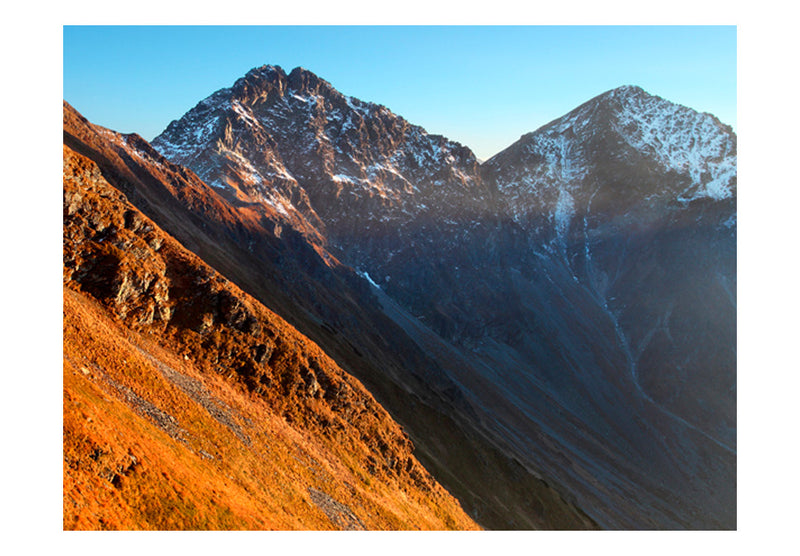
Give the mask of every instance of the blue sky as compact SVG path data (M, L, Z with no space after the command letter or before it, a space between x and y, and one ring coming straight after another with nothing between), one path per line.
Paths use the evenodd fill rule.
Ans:
M300 65L324 78L343 93L384 105L413 123L469 146L481 158L488 158L519 138L602 92L624 84L634 84L665 98L713 114L736 128L737 39L735 26L498 26L492 27L470 26L349 26L203 27L67 26L63 28L63 97L92 122L123 132L136 132L150 140L199 101L220 88L229 86L251 68L265 64L281 65L286 71Z

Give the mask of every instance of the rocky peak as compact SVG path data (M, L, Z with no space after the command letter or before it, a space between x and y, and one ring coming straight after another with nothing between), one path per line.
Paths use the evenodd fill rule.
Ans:
M304 98L321 96L338 103L344 103L344 97L329 83L305 68L297 67L287 74L280 66L270 65L265 65L251 69L245 76L238 79L230 90L229 101L251 106L266 103L276 102L293 95Z
M449 205L456 202L455 192L481 184L475 155L468 148L414 126L385 107L343 95L329 83L302 67L294 68L288 75L281 67L265 65L251 70L229 89L222 89L200 103L153 141L153 145L172 161L189 166L205 181L247 202L262 202L290 214L298 206L297 199L307 199L310 204L299 209L306 217L316 221L315 210L328 224L346 214L352 219L381 219L400 205L405 207L400 213L413 214L431 202L417 198L420 193L450 196Z
M230 90L231 94L231 99L240 101L246 104L250 104L273 97L283 96L286 86L287 75L280 66L264 65L250 70L245 76L237 80Z
M610 94L615 95L650 95L644 89L639 86L630 84L628 85L623 85L607 92Z
M636 85L623 85L604 92L587 101L582 105L577 110L586 105L601 105L606 108L613 109L618 109L627 104L636 101L645 102L649 99L657 99L664 102L664 99L645 90L641 87Z
M290 73L287 78L289 86L292 90L302 93L311 94L326 94L324 95L334 94L338 96L343 96L336 91L330 83L322 79L312 72L302 67L296 67Z
M253 68L247 72L244 79L251 78L255 79L259 78L263 78L268 80L277 78L285 80L287 74L285 72L280 66L274 65L264 65Z
M637 196L665 195L680 203L702 198L721 200L735 196L736 180L736 137L731 128L722 124L712 115L698 112L649 93L637 86L626 85L606 92L588 101L567 114L522 137L514 144L485 163L485 173L496 178L501 188L518 187L541 189L543 184L555 185L557 190L579 185L582 177L598 171L620 176L628 169L641 168L653 177L662 176L656 180L657 189L639 188Z

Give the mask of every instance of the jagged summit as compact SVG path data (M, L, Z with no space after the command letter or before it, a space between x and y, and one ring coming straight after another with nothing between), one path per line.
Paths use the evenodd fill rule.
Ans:
M190 166L203 180L241 202L261 204L295 227L338 238L369 221L398 224L435 206L452 212L463 191L472 189L479 193L470 211L478 211L489 194L482 191L477 158L467 147L413 125L383 106L340 94L331 84L300 66L287 74L281 67L267 65L252 69L230 87L213 93L154 139L152 144L172 162Z
M299 67L295 67L289 74L287 78L290 86L296 90L308 92L323 92L329 94L336 94L341 95L330 83L305 68Z
M245 77L253 75L275 75L285 77L287 75L285 71L281 66L277 65L267 64L266 64L253 68L247 72ZM301 69L300 67L295 69Z
M637 85L630 84L626 84L618 87L607 92L615 95L618 94L648 94L643 88Z
M236 81L230 89L232 100L248 103L255 103L268 100L270 93L282 96L294 93L340 97L344 98L331 84L305 68L296 67L287 74L282 67L274 65L264 65L252 69Z

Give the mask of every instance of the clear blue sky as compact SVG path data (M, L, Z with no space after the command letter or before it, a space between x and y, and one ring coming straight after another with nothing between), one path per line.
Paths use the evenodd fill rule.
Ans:
M287 72L299 65L324 78L342 93L383 105L415 124L469 146L479 158L488 158L519 138L602 92L626 84L638 85L651 93L698 110L712 113L736 128L736 28L732 26L639 27L635 26L407 27L372 26L264 27L136 27L64 26L64 98L92 122L123 132L137 132L149 141L208 94L228 86L252 68L265 64L281 65Z

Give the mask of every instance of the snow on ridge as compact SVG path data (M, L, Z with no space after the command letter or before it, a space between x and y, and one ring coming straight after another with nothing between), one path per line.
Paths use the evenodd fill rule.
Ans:
M162 133L151 142L152 146L166 158L174 163L186 165L197 153L205 147L207 142L213 137L219 122L219 115L214 115L191 125L185 125L180 128L169 133Z
M230 88L223 88L213 93L199 102L188 114L202 110L215 110L227 102L231 95L232 89Z
M267 176L272 176L283 179L289 181L297 183L297 179L293 176L283 164L278 161L274 161L272 166L262 171L263 174Z
M99 126L95 126L97 130L109 140L124 148L127 153L143 162L149 162L153 160L149 153L138 148L130 140L130 136Z
M615 117L612 124L616 132L634 149L654 158L662 167L688 177L691 184L682 192L677 192L677 200L683 203L700 198L725 199L734 195L737 171L736 140L714 117L648 94L637 86L625 86L601 95L599 102L588 102L564 116L522 137L517 151L528 166L520 171L503 173L498 185L500 189L512 191L526 188L531 193L541 190L567 188L579 183L588 170L582 162L580 142L591 132L594 112L603 106L613 108ZM501 160L493 158L490 162L496 164Z
M126 151L132 154L136 158L137 158L143 162L152 162L153 160L150 154L138 148L130 142L128 137L123 135L121 138L123 140L126 147Z
M209 185L215 188L223 190L230 190L231 188L229 185L223 182L218 179L215 179L207 181L203 180Z
M523 148L523 157L530 165L520 173L508 176L498 183L501 190L523 186L532 191L543 189L572 189L580 185L588 170L577 153L576 141L564 135L563 131L575 122L571 119L562 125L554 126L530 136Z
M236 176L247 184L258 187L257 199L274 208L277 212L286 217L290 218L289 211L293 208L291 202L274 187L268 187L264 177L279 177L296 183L295 178L280 164L275 164L270 169L258 171L248 159L235 151L223 148L218 152L221 156L234 164ZM217 177L207 182L215 187L226 189L230 189L229 185L223 183Z
M349 108L357 112L363 116L369 114L369 105L358 99L350 96L344 95L345 101Z
M289 218L289 213L287 208L291 208L291 204L287 200L282 197L277 197L271 194L261 194L261 200L267 204L271 206L279 213L285 217Z
M390 164L382 163L374 163L369 166L365 168L366 173L371 176L375 176L380 171L387 172L395 175L405 180L405 178L402 173L398 171L395 167Z
M349 175L343 174L336 174L331 176L332 180L336 182L352 183L364 181L360 178L357 178Z
M386 172L395 175L404 183L409 184L408 180L400 173L396 169L377 163L366 167L362 167L362 171L366 174L366 177L358 177L342 173L332 174L330 179L339 184L343 184L356 187L360 190L365 191L370 191L385 199L396 198L399 193L393 188L388 188L384 182L380 179L379 172Z
M260 127L258 120L252 115L251 111L242 105L240 101L235 100L231 103L231 107L236 114L249 125L255 127ZM216 119L218 120L218 116Z
M690 198L680 198L684 201L704 197L709 197L718 200L731 197L733 193L732 185L736 178L736 168L735 139L723 130L714 117L649 95L626 95L622 103L623 108L618 115L617 130L633 148L653 155L665 168L690 176L693 192Z
M250 184L253 185L263 185L263 178L256 168L252 165L251 161L245 157L239 152L225 148L221 148L219 152L220 155L232 162L236 165L240 172L240 177Z
M153 157L153 153L146 149L141 148L134 143L133 137L137 134L127 134L121 133L99 126L94 127L109 140L115 143L124 149L126 153L143 163L150 164L160 162ZM163 153L154 147L156 152L167 158Z

